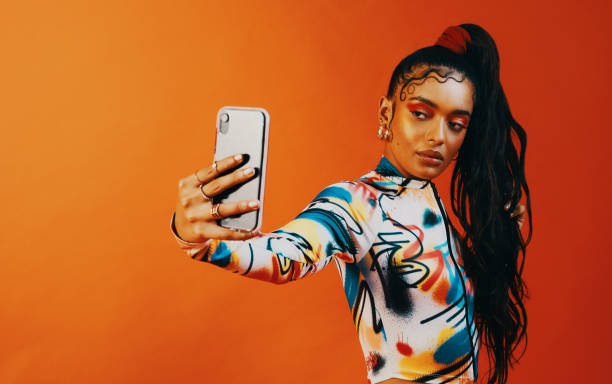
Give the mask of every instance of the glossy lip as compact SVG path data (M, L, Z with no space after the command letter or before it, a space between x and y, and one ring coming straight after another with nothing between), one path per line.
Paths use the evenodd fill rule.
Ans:
M419 154L421 156L428 157L436 159L443 160L443 157L440 152L431 150L426 150L428 151L418 151L417 154Z

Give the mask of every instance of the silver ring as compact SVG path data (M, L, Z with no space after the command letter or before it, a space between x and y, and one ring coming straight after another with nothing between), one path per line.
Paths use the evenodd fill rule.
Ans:
M210 166L212 166L214 170L218 172L217 165L217 161L213 161L212 165Z
M210 213L212 217L216 218L220 218L222 217L219 213L218 211L219 207L220 204L218 203L211 206L211 210Z
M205 200L210 201L208 200L212 200L212 197L209 196L204 193L203 188L206 185L201 185L199 188L200 191Z

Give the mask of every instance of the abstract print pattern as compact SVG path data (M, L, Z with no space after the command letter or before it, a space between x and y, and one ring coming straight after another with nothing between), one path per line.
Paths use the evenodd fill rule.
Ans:
M283 283L306 277L322 269L333 260L340 274L349 306L364 355L369 383L376 383L393 377L425 383L473 383L477 376L478 338L473 317L473 288L458 259L457 235L449 221L434 184L428 181L403 178L384 157L377 168L357 180L337 183L324 189L296 218L278 230L244 241L209 240L202 243L188 243L175 236L178 243L192 258L211 263L244 276L276 283Z
M179 238L174 227L174 215L172 221L172 226L176 240L189 256L195 259L208 262L248 277L280 284L308 276L322 269L334 259L352 263L369 249L370 237L368 219L374 211L373 202L368 200L369 190L362 185L354 182L341 182L325 188L295 219L279 229L269 234L263 234L245 241L234 241L211 239L201 243L188 243Z

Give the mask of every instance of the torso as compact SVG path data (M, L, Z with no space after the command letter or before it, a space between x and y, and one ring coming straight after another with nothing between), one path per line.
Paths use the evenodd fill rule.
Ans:
M370 173L349 186L357 196L370 195L365 199L370 202L369 214L376 219L371 224L372 246L356 263L346 263L341 260L335 259L342 280L366 362L369 382L390 384L425 383L472 383L477 373L474 365L477 360L477 338L472 311L472 287L459 262L456 239L447 220L441 201L433 184L413 180L403 186L390 185L389 180L376 173Z
M405 380L394 378L390 378L392 379L385 380L381 382L378 383L382 384L405 384L416 383L413 381Z

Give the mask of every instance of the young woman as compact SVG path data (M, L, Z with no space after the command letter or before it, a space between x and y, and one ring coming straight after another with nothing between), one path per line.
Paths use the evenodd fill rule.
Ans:
M524 171L526 134L511 114L499 78L498 48L489 34L474 23L448 27L434 45L417 50L399 63L392 75L387 95L380 98L378 137L385 141L384 153L376 168L356 180L336 183L324 189L294 220L270 234L236 232L216 225L218 218L258 209L258 201L213 205L211 197L252 177L253 169L237 170L219 177L242 163L242 156L229 157L180 180L178 202L170 224L177 241L189 256L249 277L281 284L311 275L334 261L339 271L364 354L369 383L471 383L476 382L479 342L484 341L491 364L487 383L506 383L510 367L517 361L515 350L526 334L525 285L521 277L526 247L531 237L531 215L530 198ZM456 159L451 186L451 205L464 231L460 234L451 223L432 180ZM530 233L525 241L520 230L526 210ZM526 207L518 203L525 193ZM518 153L513 138L521 145Z

